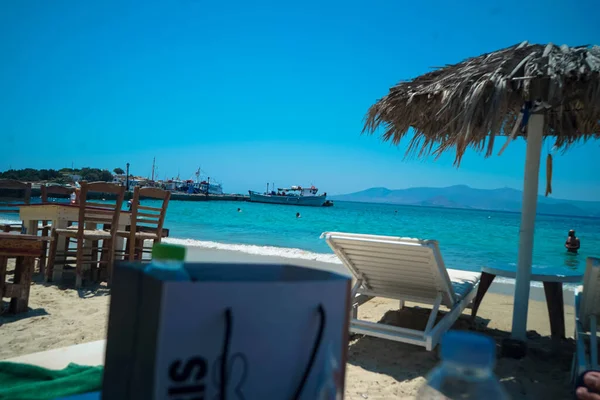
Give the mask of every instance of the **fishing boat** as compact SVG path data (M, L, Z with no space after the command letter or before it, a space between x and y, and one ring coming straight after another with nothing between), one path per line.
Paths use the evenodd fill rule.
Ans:
M186 180L182 186L177 190L190 194L202 194L219 195L223 195L223 191L221 183L216 182L209 177L206 179L201 179L201 171L199 167L195 174L196 179L190 179Z
M222 186L220 183L213 183L202 180L199 184L198 187L199 193L207 193L215 195L223 195L223 191Z
M306 188L299 186L292 186L289 188L281 188L269 192L261 193L254 191L249 191L249 201L252 202L279 204L302 206L313 206L317 207L324 206L333 206L332 202L326 199L327 195L326 193L318 194L318 189L313 186Z

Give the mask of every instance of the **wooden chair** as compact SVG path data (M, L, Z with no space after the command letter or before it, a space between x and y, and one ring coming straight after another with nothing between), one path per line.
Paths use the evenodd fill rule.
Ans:
M163 225L171 193L168 191L156 188L143 188L135 187L131 207L131 223L127 231L117 231L117 235L126 239L126 244L124 258L130 261L138 260L142 260L144 254L152 251L144 248L144 241L151 240L155 243L160 243L164 235ZM140 202L140 198L145 198L161 200L163 204L159 207L142 206Z
M41 188L41 201L44 203L49 202L51 198L58 198L69 203L71 194L75 192L75 187L68 187L57 185L41 185L40 190Z
M18 216L20 204L30 204L31 194L31 183L27 183L9 179L0 179L0 191L18 192L16 196L7 196L5 197L0 194L0 214L15 214ZM22 223L18 224L4 223L0 225L0 231L4 232L21 231L23 227ZM23 201L20 203L15 203L15 200Z
M70 202L70 195L75 192L75 187L68 187L57 185L41 185L41 199L42 203L46 203L50 201L51 198L57 199L61 199L62 202ZM43 245L42 254L39 261L39 270L42 275L44 275L47 261L47 241L44 241ZM44 220L43 219L41 229L41 237L48 237L51 229L50 221ZM72 224L70 221L69 226Z
M101 264L106 266L108 280L110 285L114 260L114 251L117 229L125 191L125 186L103 182L88 183L83 181L81 185L79 200L79 215L76 227L71 227L62 229L52 228L52 236L48 267L46 273L47 281L52 278L54 266L58 264L69 264L68 257L75 256L76 270L76 288L81 287L84 276L83 264L89 264L90 268L86 271L86 278L93 277L98 271ZM96 203L87 201L87 194L94 193L116 194L116 204ZM63 252L58 252L57 245L59 235L65 236L67 240L67 245ZM75 252L68 250L68 238L75 238L77 243ZM110 231L96 229L97 224L107 224L111 226ZM102 257L98 261L97 256L97 251L102 251ZM102 247L98 247L99 240L103 242ZM88 250L90 254L83 253Z

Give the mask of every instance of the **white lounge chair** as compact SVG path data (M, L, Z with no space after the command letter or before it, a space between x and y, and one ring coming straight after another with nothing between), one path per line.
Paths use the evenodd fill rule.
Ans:
M573 378L576 379L579 375L588 370L599 370L598 357L598 339L597 335L598 327L598 319L600 319L600 259L591 257L588 257L584 276L583 285L578 288L575 295L575 328L576 350L574 357L574 363Z
M331 232L326 232L321 235L357 280L352 289L352 317L350 325L351 332L363 334L423 346L429 351L436 347L442 334L448 330L475 296L479 283L480 273L446 269L438 245L437 241L384 236ZM404 307L404 300L433 306L424 331L393 326L361 320L357 318L359 306L374 297L382 297L400 300L400 308ZM442 305L450 310L436 323L438 311Z

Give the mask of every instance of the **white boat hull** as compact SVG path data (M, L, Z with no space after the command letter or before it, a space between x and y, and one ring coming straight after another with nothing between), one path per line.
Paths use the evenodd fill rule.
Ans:
M319 207L324 205L327 201L325 195L313 196L288 196L266 195L255 192L249 191L249 201L252 202L279 204L301 206L310 206Z

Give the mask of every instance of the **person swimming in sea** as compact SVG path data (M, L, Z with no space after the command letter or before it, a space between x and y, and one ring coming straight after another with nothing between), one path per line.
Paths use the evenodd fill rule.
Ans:
M570 230L566 241L565 243L565 247L567 250L567 252L577 254L579 249L580 249L580 242L579 238L577 238L575 234L575 230Z
M301 216L299 212L296 213L296 218L301 218Z
M241 208L237 208L237 212L242 212Z

